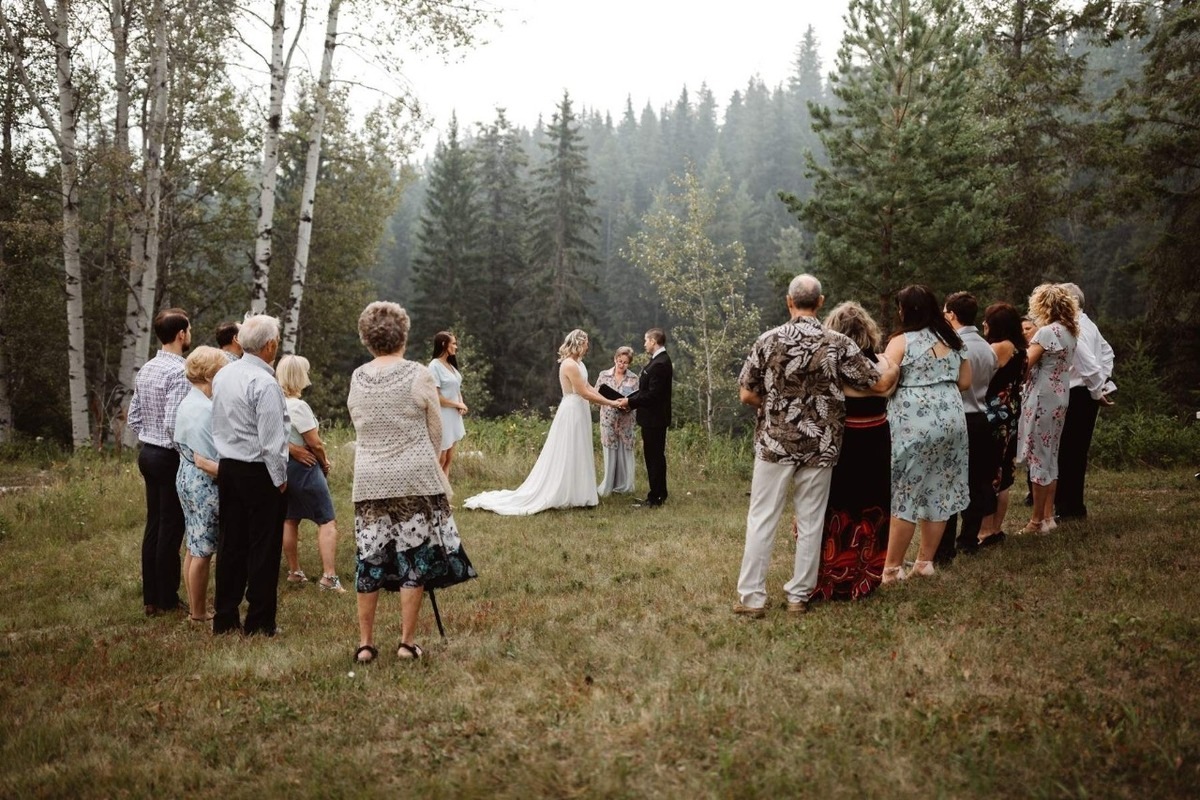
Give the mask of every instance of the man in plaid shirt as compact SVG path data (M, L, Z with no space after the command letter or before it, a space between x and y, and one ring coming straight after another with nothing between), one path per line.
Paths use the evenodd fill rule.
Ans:
M146 486L147 517L142 546L142 577L144 610L148 617L165 611L188 608L179 598L180 568L179 554L184 532L184 517L176 489L176 475L179 464L179 454L173 439L177 407L192 387L186 378L184 354L191 344L190 323L186 312L176 307L159 311L153 322L153 329L162 346L159 352L140 369L135 380L135 392L129 408L128 425L137 433L140 444L138 465Z

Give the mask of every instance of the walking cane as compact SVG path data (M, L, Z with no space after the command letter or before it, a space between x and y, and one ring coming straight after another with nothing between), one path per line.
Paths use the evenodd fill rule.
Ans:
M434 614L439 633L442 639L446 639L446 634L437 603L435 593L433 589L429 589L428 592L429 597Z

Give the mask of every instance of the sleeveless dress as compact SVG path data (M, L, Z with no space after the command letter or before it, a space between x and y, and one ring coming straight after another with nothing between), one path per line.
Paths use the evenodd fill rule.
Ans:
M516 490L493 490L476 495L464 501L464 508L485 510L504 515L532 515L547 509L594 506L598 504L590 403L575 393L570 383L560 373L560 382L563 398L554 418L541 453L525 481ZM583 383L588 383L587 369L579 362L578 367Z
M1016 461L1027 464L1031 481L1044 487L1058 478L1058 456L1069 400L1069 369L1073 361L1076 347L1076 339L1061 323L1052 323L1039 329L1030 344L1042 345L1044 351L1037 364L1032 367L1022 393L1022 407L1018 431L1018 448Z
M887 399L882 397L845 397L846 416L842 447L838 461L833 470L826 512L816 587L810 598L827 600L860 599L866 597L880 584L888 544L890 485L890 431L886 411Z
M1017 434L1018 422L1021 415L1021 386L1024 379L1026 356L1024 352L1017 351L993 376L986 393L985 410L992 433L993 442L997 456L997 471L993 481L994 491L1000 492L1011 487L1014 482L1014 465L1017 448Z
M428 366L440 395L450 401L461 401L462 376L455 368L445 366L440 359L433 359ZM444 451L452 447L466 435L465 427L462 416L456 408L440 407L440 413L442 424L442 437L440 450Z
M939 358L931 350L939 340L930 329L905 333L906 343L898 389L888 403L888 416L891 432L892 515L908 522L921 520L944 521L969 506L967 429L961 394L956 384L963 352L954 350Z

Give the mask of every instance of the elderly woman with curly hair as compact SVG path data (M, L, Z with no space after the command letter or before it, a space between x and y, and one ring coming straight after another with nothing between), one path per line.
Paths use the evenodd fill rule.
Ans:
M424 652L414 639L425 586L445 587L477 576L464 551L449 503L450 490L438 458L442 437L440 407L436 386L427 367L404 358L410 324L407 312L395 302L373 302L361 313L358 324L361 341L375 358L355 370L351 378L347 404L357 437L353 488L357 573L356 583L360 640L353 659L364 664L378 657L374 633L379 590L399 591L401 603L401 635L396 655L403 660L419 659Z
M1022 393L1018 438L1017 461L1027 465L1032 486L1033 504L1030 520L1020 533L1047 533L1056 527L1053 513L1058 474L1058 457L1069 398L1069 370L1074 358L1078 333L1079 306L1074 296L1059 284L1044 284L1036 287L1029 299L1029 313L1039 325L1027 349L1028 373Z

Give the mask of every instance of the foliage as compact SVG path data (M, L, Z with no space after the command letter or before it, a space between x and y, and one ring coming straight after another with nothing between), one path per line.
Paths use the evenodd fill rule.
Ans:
M715 424L726 430L737 411L736 369L759 331L758 310L747 306L745 295L749 274L741 245L719 246L709 235L716 221L719 196L706 191L690 169L674 181L678 193L663 199L663 208L646 216L642 232L629 240L630 259L644 271L657 288L666 309L676 320L671 331L672 345L682 357L677 367L680 400L689 396L691 403L677 403L685 419L697 419L711 435Z

